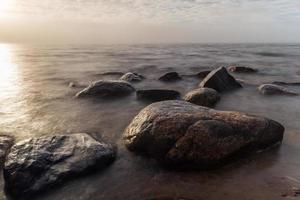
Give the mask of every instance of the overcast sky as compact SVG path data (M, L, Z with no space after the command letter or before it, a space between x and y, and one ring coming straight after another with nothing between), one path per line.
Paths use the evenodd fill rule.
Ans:
M300 42L300 0L0 0L0 41L4 42L39 43L160 43L205 42Z

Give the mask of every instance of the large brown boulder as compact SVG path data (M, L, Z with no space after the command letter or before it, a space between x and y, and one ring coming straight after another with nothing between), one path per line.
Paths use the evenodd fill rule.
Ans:
M220 100L220 96L216 90L209 88L198 88L187 93L183 98L184 100L197 105L202 106L208 107L212 107Z
M199 87L206 87L214 89L218 91L219 92L224 92L222 91L230 90L242 87L240 83L236 81L234 77L230 75L224 67L220 67L220 68L214 70L209 73L205 78L199 85Z
M95 82L90 85L86 88L76 94L76 97L80 98L85 97L116 97L129 95L131 93L135 91L134 87L129 83L125 81L107 80L102 80Z
M173 100L154 103L145 108L137 115L126 129L124 133L124 138L125 144L129 150L143 153L155 158L165 164L176 167L181 165L198 168L207 168L213 166L218 166L236 155L241 154L244 156L248 153L263 149L282 141L284 129L282 125L275 121L262 117L250 115L244 113L228 111L219 111L199 106L183 101Z
M70 178L80 175L93 169L98 169L106 166L114 160L115 156L115 149L112 145L99 141L84 133L78 133L74 134L64 135L44 136L25 140L15 144L8 155L4 165L4 171L3 169L6 190L13 196L19 198L24 198L36 193L54 186Z

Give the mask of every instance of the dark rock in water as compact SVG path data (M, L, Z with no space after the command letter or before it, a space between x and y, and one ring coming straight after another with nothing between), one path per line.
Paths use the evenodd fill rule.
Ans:
M90 96L95 97L113 97L129 95L131 93L135 91L134 87L129 83L124 81L106 81L102 80L93 83L86 88L76 94L76 97L86 97Z
M13 196L22 197L36 193L56 185L68 179L82 174L86 172L104 167L111 163L115 158L115 149L109 144L99 141L97 141L90 136L84 133L79 133L75 134L65 135L45 136L37 138L32 138L15 144L8 155L4 167L4 177L6 190Z
M199 88L189 92L185 95L183 99L188 102L193 103L197 105L208 107L212 107L220 100L220 96L216 90L209 88Z
M261 94L266 95L296 95L298 94L284 87L278 85L272 84L263 84L258 87L258 90Z
M180 93L176 91L172 90L156 89L151 89L149 90L138 90L137 93L137 98L142 100L155 101L172 100L177 99L180 97Z
M230 90L242 87L241 84L236 81L234 77L230 75L224 67L219 67L221 68L216 69L209 73L206 77L199 85L201 87L206 87L214 89L218 91L218 92L222 92L228 90Z
M7 153L10 148L13 144L14 142L14 138L10 136L4 135L0 135L0 161L1 167L5 159Z
M133 73L129 72L125 74L119 79L121 80L131 82L137 82L142 81L143 78L144 80L144 77L136 73Z
M258 71L257 69L249 68L251 67L237 66L229 66L228 69L230 72L243 73L253 73Z
M77 87L76 86L76 84L74 82L70 82L68 86L71 88Z
M103 72L105 73L100 73L96 75L109 76L121 76L125 74L126 73L120 72Z
M275 81L273 82L272 83L272 84L279 85L286 85L299 86L300 84L300 82L287 82Z
M126 145L129 150L143 153L151 157L155 158L159 161L172 167L190 167L200 169L219 166L238 156L264 149L282 141L284 131L284 127L277 122L267 118L250 115L244 113L228 111L219 111L199 106L183 101L174 101L164 101L152 104L143 109L133 120L126 129L123 136Z
M298 75L300 75L300 70L295 73Z
M205 78L211 71L209 70L205 70L207 71L202 71L196 74L197 77L201 78Z
M169 81L175 81L180 80L182 79L180 75L176 72L170 72L168 73L167 73L159 78L159 80L168 82Z

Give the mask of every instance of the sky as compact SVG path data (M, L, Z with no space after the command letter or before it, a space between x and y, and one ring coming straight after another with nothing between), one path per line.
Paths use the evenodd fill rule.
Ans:
M300 0L0 0L0 42L23 43L117 43L234 43L287 42L291 43L300 42Z

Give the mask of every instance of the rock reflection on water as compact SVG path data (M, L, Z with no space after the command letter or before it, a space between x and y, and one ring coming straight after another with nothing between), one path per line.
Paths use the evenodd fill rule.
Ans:
M102 135L107 141L118 144L119 152L117 160L107 169L95 174L77 179L45 194L37 199L127 199L131 200L152 199L277 199L293 196L293 187L298 187L297 183L289 178L300 180L299 161L300 124L298 119L300 115L300 97L264 97L256 91L256 84L278 81L300 82L300 77L295 73L300 66L300 48L296 45L163 45L63 46L16 46L0 45L0 132L14 135L19 140L36 135L78 132L87 132L97 135ZM82 88L68 87L69 81L83 86L100 79L118 79L117 75L100 75L105 72L136 72L147 77L142 81L133 85L138 89L175 89L183 94L197 87L200 80L194 77L185 77L180 81L169 83L157 81L158 77L167 72L176 71L181 74L191 74L229 64L239 64L259 69L259 73L250 75L233 74L238 78L250 83L242 89L223 94L216 108L222 110L237 110L265 116L281 122L286 129L283 145L279 148L253 156L218 170L181 172L165 170L154 161L128 152L123 145L122 132L136 114L148 104L137 100L134 94L125 98L110 100L88 99L74 99L73 96ZM288 86L294 90L300 92L300 86ZM283 186L290 185L285 190ZM2 190L1 195L5 198Z

